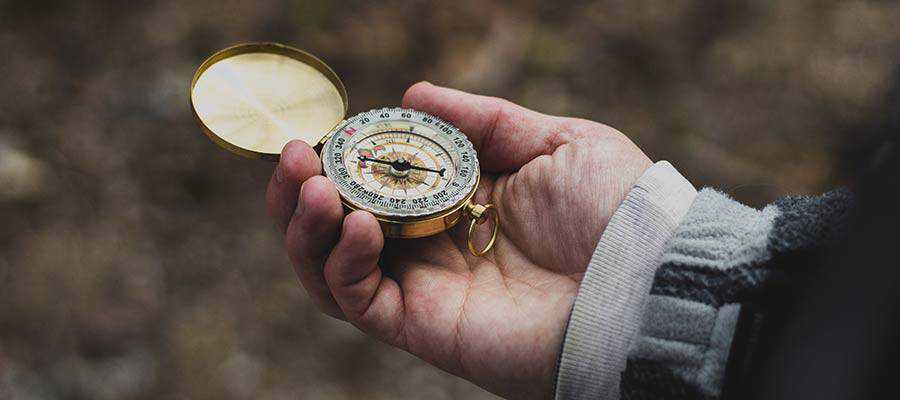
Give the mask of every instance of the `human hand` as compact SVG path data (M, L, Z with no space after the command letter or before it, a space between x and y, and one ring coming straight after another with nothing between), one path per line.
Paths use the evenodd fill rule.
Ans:
M408 89L401 105L436 115L458 127L472 141L479 155L482 177L475 201L496 204L502 224L494 249L482 258L469 254L465 239L466 223L432 237L408 240L384 239L376 219L366 211L355 211L345 216L335 185L321 174L321 161L309 145L297 140L286 145L265 194L270 214L284 234L287 250L301 283L323 312L351 323L362 331L501 396L516 398L550 398L565 327L581 279L596 245L611 216L651 161L625 136L611 127L590 121L544 115L497 98L474 95L421 82Z

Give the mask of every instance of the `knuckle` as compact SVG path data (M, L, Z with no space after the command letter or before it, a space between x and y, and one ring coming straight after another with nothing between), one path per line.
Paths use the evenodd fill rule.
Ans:
M496 97L490 97L490 102L488 108L491 113L491 120L486 133L490 135L496 132L511 132L516 130L522 123L527 114L533 112L507 99Z

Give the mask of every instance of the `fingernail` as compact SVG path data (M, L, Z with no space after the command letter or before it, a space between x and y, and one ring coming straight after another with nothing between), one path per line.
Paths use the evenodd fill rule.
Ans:
M284 175L283 170L280 164L276 166L275 173L275 179L277 183L282 183L284 180Z
M294 210L294 215L298 217L302 215L306 207L303 204L305 199L304 192L304 187L305 186L301 185L299 193L299 198L295 209Z

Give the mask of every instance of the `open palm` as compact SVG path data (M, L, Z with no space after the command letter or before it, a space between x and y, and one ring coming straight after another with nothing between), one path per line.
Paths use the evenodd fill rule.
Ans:
M285 234L287 250L304 287L324 312L352 323L361 330L500 395L518 398L550 398L565 326L581 277L604 228L632 185L651 162L629 139L614 129L594 122L539 114L500 99L473 95L420 82L409 89L404 97L403 106L434 114L457 126L475 144L484 174L475 200L496 205L502 222L499 237L493 250L484 257L474 257L467 251L464 226L425 239L385 241L374 216L361 210L345 216L335 186L321 174L321 162L308 145L298 141L287 144L266 193L269 211Z

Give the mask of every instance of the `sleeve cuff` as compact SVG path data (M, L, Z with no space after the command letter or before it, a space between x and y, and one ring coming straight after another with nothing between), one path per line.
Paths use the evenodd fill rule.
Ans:
M556 392L556 399L618 399L620 374L625 369L626 357L642 321L641 312L646 302L661 253L697 194L695 189L669 162L661 161L653 165L641 176L612 217L595 250L582 280L568 325L559 362Z

